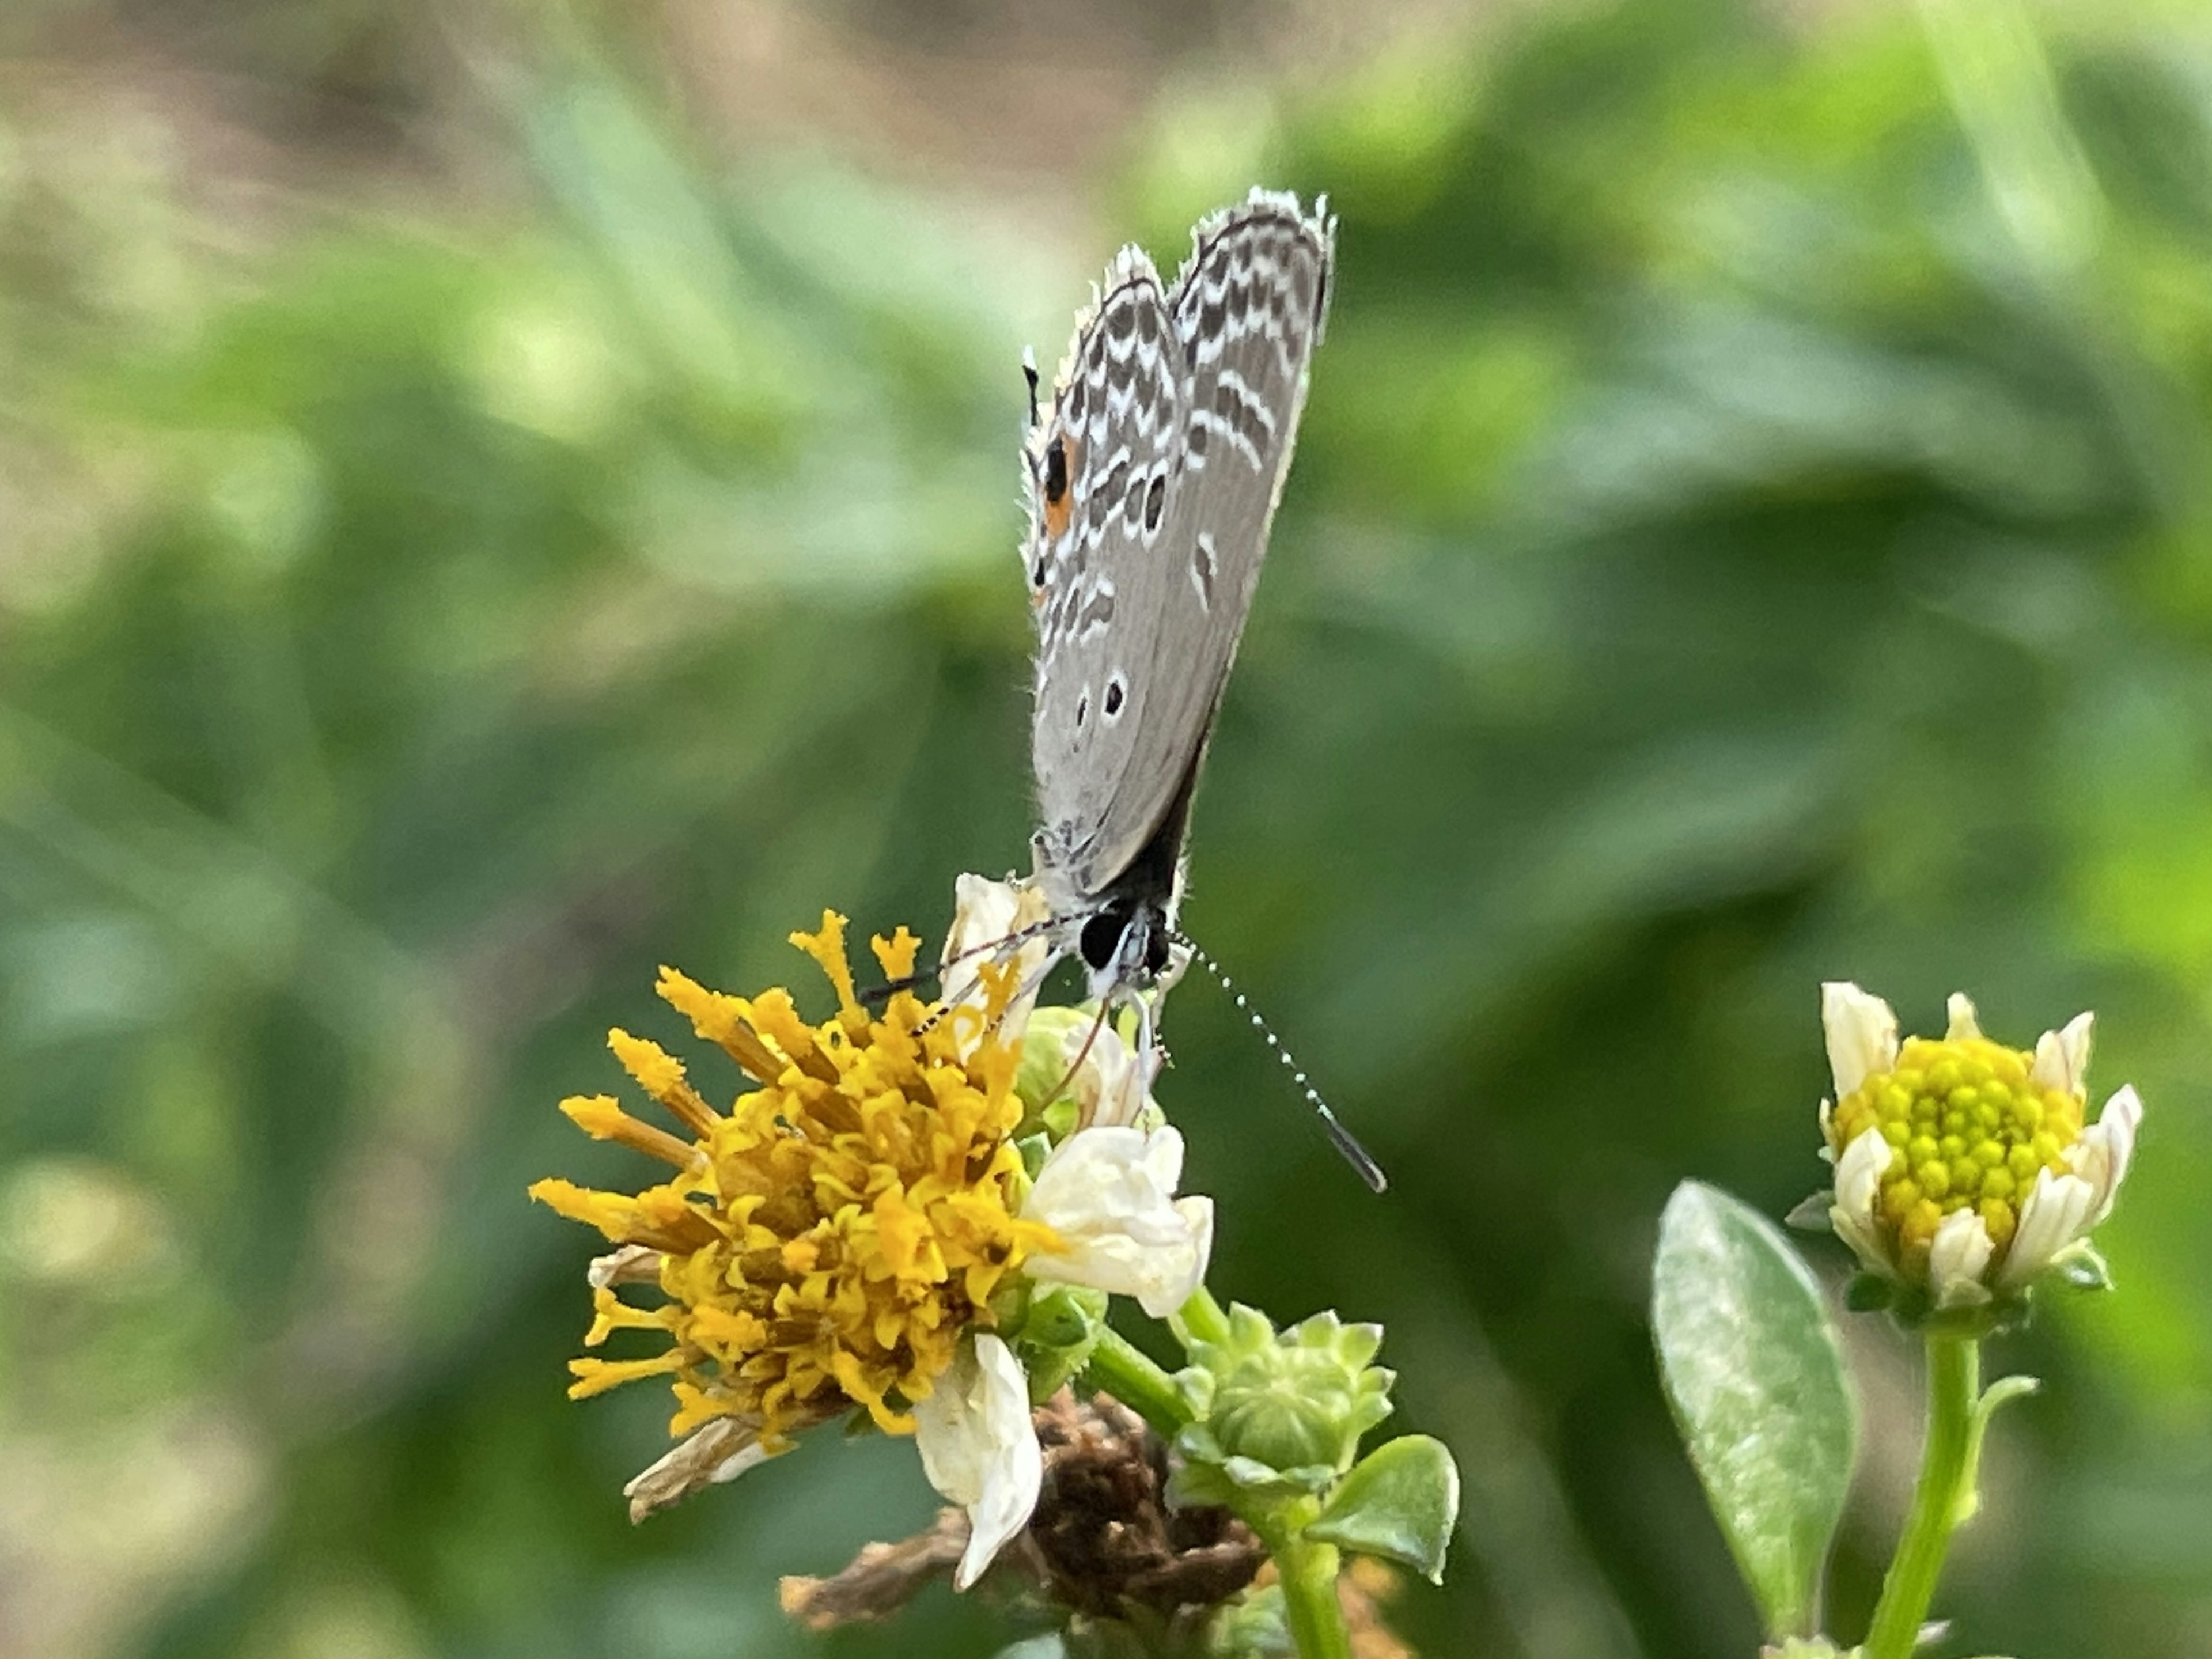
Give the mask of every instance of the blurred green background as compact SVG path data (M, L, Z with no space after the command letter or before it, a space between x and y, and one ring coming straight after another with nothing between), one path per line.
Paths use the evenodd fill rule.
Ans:
M1925 1030L1956 986L2013 1042L2096 1007L2095 1095L2132 1079L2149 1103L2139 1164L2106 1239L2120 1294L2057 1305L1996 1357L2048 1382L1995 1436L1988 1498L1939 1600L1971 1652L2166 1659L2212 1647L2212 21L2203 7L1670 1L1482 8L732 0L568 7L485 0L10 0L0 47L0 1649L36 1659L988 1654L1007 1632L988 1604L934 1592L901 1624L817 1642L781 1622L774 1586L923 1520L933 1502L907 1446L824 1440L633 1530L617 1488L663 1447L663 1395L564 1403L591 1237L522 1199L530 1179L635 1173L555 1114L559 1096L617 1086L605 1028L685 1036L649 994L660 961L726 988L818 987L781 938L833 904L866 927L943 927L954 872L1025 864L1027 612L1015 558L1020 347L1054 362L1087 283L1127 237L1172 266L1193 217L1258 181L1331 196L1341 274L1295 469L1197 816L1189 927L1235 970L1397 1178L1378 1203L1336 1162L1264 1050L1202 983L1174 999L1168 1101L1224 1213L1216 1286L1290 1317L1324 1306L1388 1322L1402 1415L1456 1448L1468 1494L1449 1587L1407 1590L1395 1617L1425 1654L1561 1659L1749 1654L1756 1631L1656 1390L1642 1308L1656 1212L1692 1173L1779 1212L1817 1184L1818 979L1856 976ZM1915 1451L1915 1356L1875 1321L1852 1333L1874 1425L1831 1595L1838 1633L1860 1633Z

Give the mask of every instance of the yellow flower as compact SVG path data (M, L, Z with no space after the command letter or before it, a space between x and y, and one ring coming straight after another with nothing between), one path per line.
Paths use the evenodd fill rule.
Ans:
M574 1398L648 1376L667 1376L678 1403L671 1434L712 1429L631 1483L635 1513L785 1448L787 1433L860 1404L887 1432L913 1433L912 1407L929 1397L971 1327L991 1324L990 1297L1030 1252L1058 1243L1050 1227L1018 1215L1028 1183L1010 1134L1024 1114L1012 1087L1019 1047L999 1026L1018 985L1014 969L981 968L976 1001L936 1010L902 990L874 1018L855 1000L840 916L826 912L820 932L792 938L830 976L839 1002L834 1018L810 1027L781 988L747 1000L708 990L664 968L658 993L750 1076L726 1110L708 1103L678 1061L652 1042L616 1030L608 1041L624 1068L681 1127L680 1135L637 1120L607 1097L571 1097L562 1109L590 1134L646 1152L674 1167L673 1177L634 1194L589 1190L557 1179L537 1182L530 1195L598 1229L622 1249L594 1263L592 1348L619 1329L652 1330L667 1340L660 1352L634 1358L573 1360ZM903 930L873 945L882 971L896 981L911 972L917 941ZM655 1282L664 1300L645 1308L621 1298L622 1285Z
M1837 1097L1820 1108L1825 1154L1837 1168L1826 1218L1870 1270L1926 1289L1937 1310L1972 1307L2022 1290L2053 1266L2092 1260L2088 1235L2109 1212L2130 1158L2142 1108L2132 1087L2116 1091L2095 1122L2083 1126L2092 1017L2085 1012L2060 1030L2045 1032L2032 1052L2007 1048L1982 1035L1972 1004L1961 994L1950 998L1945 1037L1899 1039L1896 1019L1887 1004L1848 982L1823 986L1823 1022Z
M726 1111L708 1103L672 1055L619 1030L609 1043L630 1076L671 1115L681 1133L641 1121L607 1096L571 1097L562 1109L587 1133L659 1158L676 1175L632 1194L541 1181L531 1195L602 1231L618 1247L591 1264L595 1316L585 1344L598 1348L619 1329L653 1331L667 1346L638 1358L572 1360L574 1398L648 1377L666 1377L678 1403L670 1432L686 1437L626 1486L633 1520L787 1449L789 1434L859 1405L887 1432L915 1435L927 1474L971 1523L955 1588L967 1587L1029 1522L1042 1467L1018 1328L998 1331L993 1298L1017 1274L1133 1296L1157 1316L1182 1305L1203 1281L1212 1233L1210 1200L1176 1195L1182 1143L1169 1127L1086 1127L1054 1146L1031 1182L1011 1136L1025 1113L1014 1085L1031 1000L1047 961L1040 902L1028 886L963 876L943 960L945 1000L930 1006L900 989L873 1018L856 1000L839 915L792 941L817 961L836 991L836 1016L810 1027L781 988L747 1000L708 990L664 968L659 993L751 1079ZM873 950L894 984L909 979L917 942L903 930ZM1109 1027L1096 1034L1103 1069L1149 1079ZM662 1300L642 1307L618 1292L649 1284Z

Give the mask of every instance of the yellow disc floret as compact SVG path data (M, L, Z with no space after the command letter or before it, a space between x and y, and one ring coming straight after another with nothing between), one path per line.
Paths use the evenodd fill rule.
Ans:
M1007 1138L1024 1110L1012 1087L1019 1047L996 1036L1013 976L985 969L985 1006L934 1009L902 990L875 1018L857 1003L843 945L844 918L826 912L820 933L792 936L830 977L840 1007L829 1023L809 1027L781 988L749 1000L708 990L664 968L658 994L758 1083L722 1113L692 1087L680 1062L652 1042L616 1030L609 1044L629 1075L678 1121L686 1139L631 1117L610 1097L572 1097L562 1109L589 1133L654 1155L678 1169L674 1178L630 1195L541 1181L531 1194L627 1248L594 1268L596 1317L585 1342L596 1348L617 1328L653 1329L671 1340L665 1351L641 1358L572 1360L574 1398L645 1376L668 1376L679 1406L670 1431L680 1436L719 1416L738 1419L775 1449L785 1433L859 1403L888 1431L911 1431L905 1406L928 1395L966 1327L989 1321L988 1298L1030 1251L1057 1243L1048 1230L1015 1218L1024 1183L1020 1155ZM903 931L872 944L883 970L896 981L910 973L917 940ZM622 1301L616 1285L656 1281L665 1301L649 1309Z
M2063 1153L2081 1131L2082 1101L2065 1088L2039 1085L2030 1077L2034 1057L1976 1036L1945 1039L1908 1038L1891 1070L1874 1073L1834 1106L1828 1125L1829 1146L1838 1156L1869 1127L1878 1128L1892 1150L1875 1210L1875 1224L1894 1241L1899 1268L1915 1277L1925 1274L1931 1242L1946 1215L1971 1207L1981 1216L2000 1262L2017 1229L2019 1211L2039 1170L2064 1171Z

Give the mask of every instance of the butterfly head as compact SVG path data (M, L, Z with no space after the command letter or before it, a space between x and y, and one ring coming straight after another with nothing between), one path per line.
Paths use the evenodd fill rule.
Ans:
M1103 995L1116 988L1157 979L1170 965L1173 927L1158 906L1133 898L1115 901L1084 920L1077 937L1077 950L1090 974L1092 994Z

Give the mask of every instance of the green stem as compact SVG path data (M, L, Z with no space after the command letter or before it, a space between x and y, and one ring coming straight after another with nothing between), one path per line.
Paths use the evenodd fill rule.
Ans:
M1109 1327L1103 1329L1083 1370L1085 1386L1108 1393L1133 1410L1158 1434L1170 1440L1191 1420L1191 1413L1170 1375Z
M1177 1311L1176 1320L1192 1339L1218 1345L1228 1338L1230 1328L1228 1316L1207 1288L1201 1285Z
M1920 1471L1902 1537L1887 1572L1863 1650L1864 1659L1910 1659L1928 1612L1953 1532L1972 1511L1979 1445L1978 1343L1975 1337L1929 1332L1926 1339L1928 1419Z
M1299 1505L1297 1518L1244 1516L1260 1534L1278 1571L1287 1624L1298 1659L1352 1659L1351 1641L1336 1587L1341 1564L1337 1547L1304 1538L1303 1529L1316 1506L1310 1500Z

